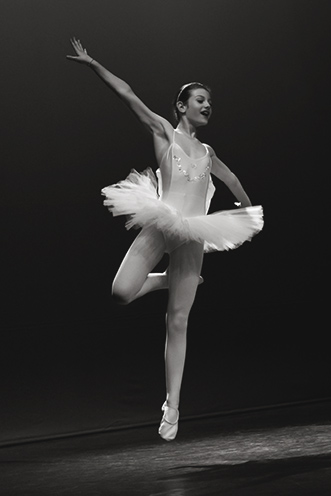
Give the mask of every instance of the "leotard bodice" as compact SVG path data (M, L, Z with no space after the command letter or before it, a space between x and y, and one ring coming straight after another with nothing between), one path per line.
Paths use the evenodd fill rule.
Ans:
M102 194L106 197L104 203L114 215L127 215L126 229L135 228L146 228L145 235L155 237L151 246L160 241L159 231L163 234L166 251L170 253L184 243L195 241L204 245L204 251L226 250L235 248L244 242L250 239L263 228L263 213L261 205L232 210L218 211L208 216L209 204L215 190L211 178L212 159L208 147L204 144L205 152L199 159L191 159L174 139L167 149L159 164L160 168L156 171L158 182L150 167L141 173L133 169L127 178L115 184L102 188Z
M204 145L206 151L205 155L197 159L190 158L184 151L180 145L176 143L173 137L173 141L164 155L160 163L161 187L161 195L160 200L179 211L186 217L190 217L205 214L207 209L206 201L208 188L210 181L211 159L210 154L206 145Z

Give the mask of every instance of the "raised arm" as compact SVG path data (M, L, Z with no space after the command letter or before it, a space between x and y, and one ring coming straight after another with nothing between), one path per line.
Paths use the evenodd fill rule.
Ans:
M129 107L136 116L147 128L152 134L159 136L169 136L172 128L171 124L165 119L150 110L136 95L127 83L113 74L88 54L86 49L84 49L80 41L75 38L70 40L73 48L76 54L75 56L67 55L67 59L83 64L91 68L112 91Z
M251 206L251 202L249 198L236 175L217 157L214 151L210 146L209 149L212 160L212 168L211 172L219 179L226 184L226 185L236 198L240 202L242 207Z

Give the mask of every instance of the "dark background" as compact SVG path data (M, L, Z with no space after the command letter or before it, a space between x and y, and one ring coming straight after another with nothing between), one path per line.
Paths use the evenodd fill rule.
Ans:
M329 396L328 293L327 261L329 220L328 201L330 82L327 77L330 66L330 2L322 0L119 0L9 0L1 2L2 35L1 66L1 186L3 290L2 298L0 442L158 421L165 393L163 363L166 292L153 293L127 307L116 307L110 298L111 281L135 233L125 231L122 218L113 219L102 205L101 188L125 177L133 167L139 170L155 165L151 138L123 105L89 69L66 60L71 35L80 38L92 56L128 82L149 107L170 120L172 98L182 84L196 79L213 87L214 114L208 128L201 130L200 139L210 144L225 163L237 174L254 203L264 205L265 227L262 233L236 251L206 255L203 270L205 284L199 288L189 325L188 350L181 404L182 416L195 415L322 398ZM222 184L215 179L217 190L211 210L232 208L234 200ZM166 258L159 269L166 268Z

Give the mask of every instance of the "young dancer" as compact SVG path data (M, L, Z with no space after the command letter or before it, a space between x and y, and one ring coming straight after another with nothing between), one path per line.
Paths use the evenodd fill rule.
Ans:
M130 109L150 132L153 138L156 159L159 167L156 177L150 168L140 173L133 169L125 180L104 188L101 193L106 197L104 203L114 215L127 215L126 228L142 228L127 253L114 279L111 293L118 303L127 304L153 290L168 288L168 303L166 317L165 369L166 373L166 400L162 407L163 415L159 429L160 436L167 441L175 439L178 428L180 391L185 360L187 324L190 311L195 298L197 287L202 280L200 276L204 252L233 249L260 231L263 226L262 206L252 206L250 201L239 180L217 156L211 147L200 142L197 138L197 129L208 124L212 113L211 90L206 86L197 82L186 84L180 89L174 102L174 108L178 124L175 129L167 120L153 112L142 102L127 83L110 72L88 54L79 40L72 38L71 43L76 55L67 55L68 59L85 65L95 72L106 84ZM207 214L214 187L210 177L211 173L225 183L243 208L217 212L211 215ZM169 254L169 266L164 274L150 273L162 258L165 252Z

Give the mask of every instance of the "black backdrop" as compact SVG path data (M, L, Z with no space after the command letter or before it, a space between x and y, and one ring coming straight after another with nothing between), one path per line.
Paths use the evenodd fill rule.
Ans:
M89 69L66 61L71 35L79 36L93 57L130 83L138 95L155 111L171 120L170 102L181 83L199 79L213 87L214 114L208 128L201 131L200 138L210 144L238 176L254 202L265 206L265 230L237 251L206 255L203 272L206 283L200 287L190 320L187 357L181 407L184 416L328 397L327 306L328 184L329 155L327 145L330 95L328 78L330 3L322 0L190 0L58 0L9 0L1 2L2 36L1 75L1 170L2 252L3 276L1 352L1 442L26 438L157 421L164 398L163 364L165 292L150 294L130 306L117 308L110 299L110 283L135 233L125 232L122 219L113 219L102 205L100 188L124 178L132 167L140 170L155 164L151 140L136 120ZM232 208L233 199L222 184L216 181L217 190L211 209ZM166 268L166 258L159 269Z

